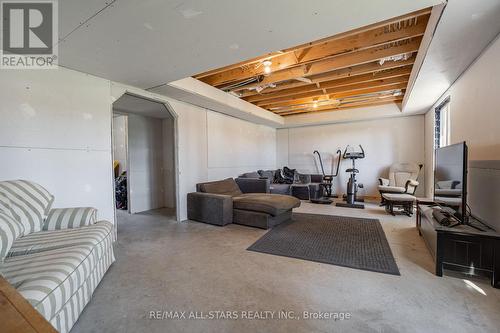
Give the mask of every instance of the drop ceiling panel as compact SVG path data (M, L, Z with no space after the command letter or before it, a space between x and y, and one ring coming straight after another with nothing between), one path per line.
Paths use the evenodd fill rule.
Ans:
M72 31L90 18L98 13L109 5L113 5L113 0L64 0L58 2L59 7L59 19L58 23L59 27L59 38L61 39L68 35Z

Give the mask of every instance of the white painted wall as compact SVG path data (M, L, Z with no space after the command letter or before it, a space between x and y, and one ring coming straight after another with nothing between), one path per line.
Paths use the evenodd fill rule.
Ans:
M119 173L120 175L123 171L127 171L127 116L123 115L113 115L112 128L113 126L113 159L119 162Z
M112 83L112 94L115 99L126 91L159 101L167 103L169 108L176 114L177 130L176 144L178 148L178 163L179 167L178 184L179 200L177 204L180 220L186 219L186 197L187 193L194 191L196 183L228 177L235 177L244 172L260 169L275 168L275 137L276 129L252 123L205 109L156 94L131 87Z
M203 109L186 103L173 100L169 100L169 104L178 115L179 178L179 190L180 196L179 209L182 220L186 218L186 194L195 190L195 184L204 181L222 179L228 177L235 177L244 172L269 168L274 169L276 165L275 137L276 129L252 123Z
M164 183L164 206L170 208L176 208L175 167L175 130L173 117L168 118L162 119L162 130L163 136L162 140L163 144L163 161Z
M99 218L114 220L113 197L113 182L111 152L111 119L110 82L88 75L72 71L60 69L61 70L14 70L10 71L2 70L0 76L0 157L0 180L17 179L28 179L39 183L55 195L55 207L92 206L99 209Z
M332 160L337 149L343 150L348 145L362 145L366 154L365 159L356 161L356 166L360 171L357 178L359 182L365 185L365 194L371 196L378 195L377 182L378 177L383 176L387 177L390 165L397 162L409 162L424 163L424 116L410 116L384 119L325 125L281 129L277 130L277 163L279 167L285 165L304 173L322 173L319 164L313 155L313 150L318 150L322 155L326 173L331 173ZM339 175L336 179L334 185L338 194L345 193L348 176L345 170L351 167L351 160L342 160ZM421 187L416 194L424 192ZM423 172L419 180L423 182Z
M162 120L157 118L146 117L133 114L128 114L128 141L129 163L128 178L129 190L129 209L130 213L136 213L164 207L165 190L165 186L163 166L164 159L163 154L163 139Z
M276 164L276 130L267 126L259 125L217 113L208 111L207 114L207 140L208 162L208 179L213 180L236 176L245 172L254 171L261 169L274 169Z
M446 97L450 96L450 124L451 144L466 140L469 147L469 160L500 160L500 115L499 111L500 99L499 89L500 83L500 37L497 37L489 46L432 107L426 115L426 164L430 166L433 162L434 110ZM432 195L432 170L427 170L427 195Z
M180 220L186 220L186 194L194 190L197 182L230 176L236 176L242 172L275 167L275 129L223 115L160 95L63 68L55 70L37 71L2 71L0 78L0 157L0 179L26 178L36 181L48 188L56 197L56 206L93 206L99 209L99 217L114 221L111 131L112 105L123 93L127 92L166 103L174 113L177 126L178 174L176 178L179 193L176 205ZM215 132L224 130L228 134L227 138ZM235 139L236 134L245 137Z
M427 166L425 169L425 197L429 198L433 198L434 176L434 119L435 116L434 111L425 114L424 127L424 137L425 165Z

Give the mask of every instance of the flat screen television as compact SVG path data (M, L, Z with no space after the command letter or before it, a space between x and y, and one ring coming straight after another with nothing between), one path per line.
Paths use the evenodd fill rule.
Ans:
M462 223L467 223L467 167L468 151L466 143L462 142L444 147L438 148L435 151L434 191L434 202L442 206L448 207L452 210L455 217Z

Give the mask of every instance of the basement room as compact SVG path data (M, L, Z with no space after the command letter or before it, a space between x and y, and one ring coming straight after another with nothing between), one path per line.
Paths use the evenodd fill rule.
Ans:
M500 332L500 0L301 1L285 0L246 2L236 0L110 1L5 0L0 3L0 241L0 333L49 332L69 333L106 332L409 332Z

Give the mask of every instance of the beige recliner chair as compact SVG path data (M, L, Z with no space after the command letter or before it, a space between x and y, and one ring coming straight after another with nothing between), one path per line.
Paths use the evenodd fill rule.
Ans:
M390 167L388 179L384 178L379 178L379 184L378 188L381 195L384 193L407 194L414 195L414 194L419 183L417 179L422 166L415 163L395 163ZM384 200L382 196L382 204L384 204Z

